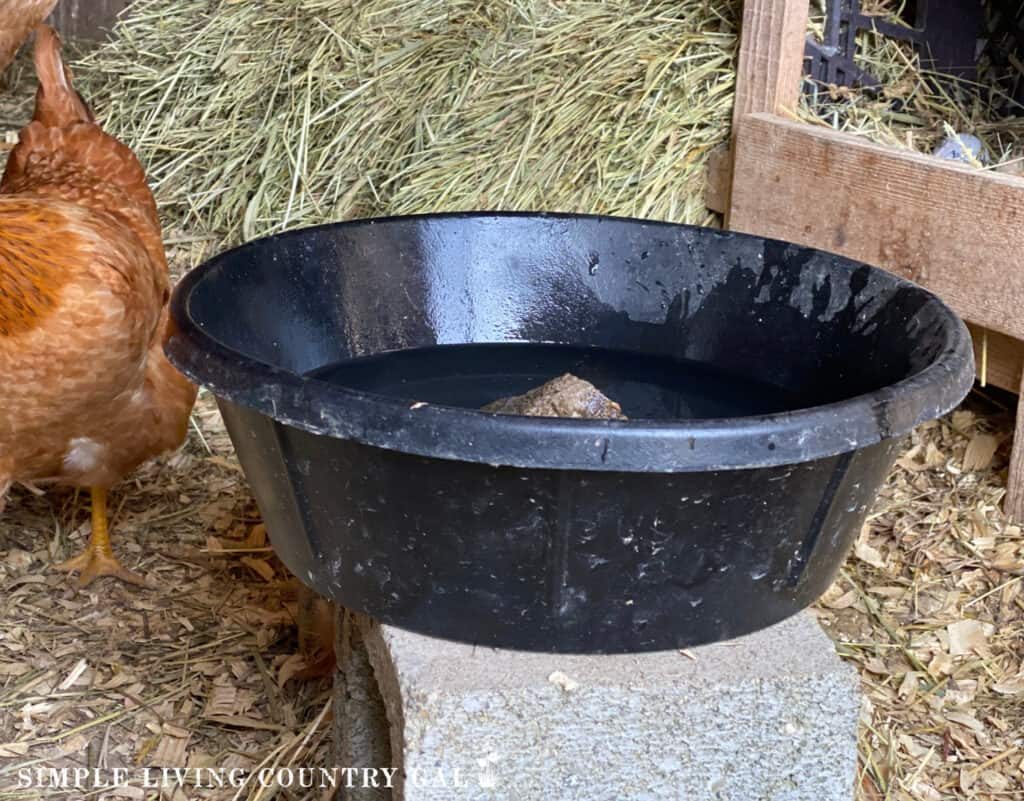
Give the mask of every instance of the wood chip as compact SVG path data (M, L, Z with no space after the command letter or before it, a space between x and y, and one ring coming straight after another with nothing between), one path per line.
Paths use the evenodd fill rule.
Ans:
M1024 677L1019 676L995 683L992 686L993 691L1000 694L1012 696L1024 694Z
M76 684L88 668L88 663L84 657L76 663L74 667L64 680L59 686L59 690L67 690Z
M255 524L250 530L245 545L251 548L257 548L266 546L268 542L266 527L263 523Z
M25 742L13 742L11 743L0 744L0 757L7 758L12 758L24 756L28 753L29 745Z
M186 747L192 735L189 731L165 724L159 742L152 756L153 763L160 766L173 767L185 767L187 763Z
M146 797L146 791L144 788L128 784L121 784L111 788L105 792L112 796L131 799L138 801L143 801Z
M987 786L990 789L997 792L1004 792L1010 785L1010 779L1004 774L995 770L986 770L981 772L980 778Z
M278 670L277 686L282 689L288 681L296 675L300 673L309 666L304 656L300 652L289 656L280 666Z
M961 707L965 707L973 702L977 693L978 681L973 679L962 679L958 681L951 680L947 685L945 693L945 700L948 706Z
M834 610L843 610L851 607L859 600L859 594L854 590L850 590L833 599L823 603L828 608Z
M962 725L974 731L981 732L985 731L985 725L974 716L964 712L948 712L945 717L948 721Z
M233 727L237 727L245 729L251 729L275 732L285 730L284 726L277 724L259 720L244 716L210 716L210 721Z
M203 711L203 716L209 718L234 714L237 710L238 688L231 684L215 683L212 688Z
M911 794L914 801L943 801L943 795L933 786L925 782L919 781L913 784L911 788Z
M34 556L29 552L18 548L14 548L7 552L2 561L9 567L19 571L28 569L32 565L35 560Z
M968 442L962 461L964 471L984 470L989 468L991 464L999 445L999 439L992 434L984 433L975 433Z
M857 558L874 567L885 570L886 564L885 560L880 552L862 539L856 543L854 552Z
M960 656L972 653L980 653L984 651L987 641L987 637L984 624L976 620L961 620L947 626L949 641L949 653L953 656Z
M250 557L242 557L240 561L251 569L267 582L273 581L276 575L275 570L267 560Z

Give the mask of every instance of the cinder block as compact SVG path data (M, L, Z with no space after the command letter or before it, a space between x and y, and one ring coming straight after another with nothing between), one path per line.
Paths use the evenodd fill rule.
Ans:
M390 730L390 764L399 769L394 801L659 801L849 801L853 798L859 695L855 671L836 656L832 644L811 616L805 613L756 634L687 651L618 656L560 656L476 648L413 634L351 615L346 619L365 647L383 703L346 703L339 726L357 732ZM359 737L350 738L341 765L367 766L382 758L380 745L360 751ZM349 669L354 683L365 688L354 669Z

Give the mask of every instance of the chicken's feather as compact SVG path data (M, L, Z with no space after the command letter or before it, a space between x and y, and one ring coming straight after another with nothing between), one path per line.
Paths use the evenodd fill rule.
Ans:
M36 33L36 41L33 53L34 64L39 82L33 119L49 127L64 127L79 122L94 122L95 118L82 97L73 87L71 71L63 62L59 37L50 26L39 26Z
M4 70L11 62L22 44L37 25L50 14L58 0L0 0L0 73Z
M31 193L87 206L94 210L121 217L141 239L161 273L167 273L156 204L146 181L145 171L130 148L105 132L94 121L91 113L74 88L60 54L60 40L50 27L43 25L38 28L34 56L39 82L33 121L20 132L18 145L11 151L0 185L0 194Z
M0 205L0 221L3 225L3 234L0 238L0 336L10 336L31 330L55 310L62 278L52 256L53 237L38 234L53 231L59 223L59 216L54 209L45 207L27 208L22 205L14 215L4 215Z
M0 195L0 336L13 336L45 325L47 316L60 310L67 285L77 282L103 289L121 301L148 312L152 322L147 344L152 342L166 283L150 265L149 255L140 239L125 232L119 222L108 215L74 204L31 195Z
M156 204L146 184L144 171L131 150L92 123L77 123L65 128L51 128L34 121L21 131L18 144L11 152L0 186L0 194L31 194L86 206L95 211L119 217L142 240L159 272L166 277L166 265Z
M0 383L6 394L0 409L0 486L12 480L57 480L82 486L108 487L145 460L182 442L196 388L172 368L161 350L167 326L168 275L155 203L141 166L130 149L102 131L79 100L61 60L58 39L44 26L38 31L36 63L41 82L34 121L24 129L10 157L0 187L0 285L10 290L0 300Z

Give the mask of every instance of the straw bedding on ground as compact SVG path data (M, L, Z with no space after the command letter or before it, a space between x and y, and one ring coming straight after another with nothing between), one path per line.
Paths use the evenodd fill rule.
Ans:
M600 2L443 3L459 12L443 16L440 3L265 0L254 3L140 0L136 21L119 29L116 40L77 68L108 126L135 145L156 179L177 274L226 240L353 215L485 206L562 208L704 221L702 170L707 149L724 139L731 104L736 4L653 2L641 32L637 11L608 13ZM82 546L88 510L72 493L15 493L0 523L0 799L79 798L81 793L9 789L20 767L328 765L327 683L287 681L296 664L292 601L283 569L263 547L247 540L257 516L212 399L203 393L185 450L140 470L113 493L115 545L128 565L160 581L162 590L139 590L104 581L82 592L46 566ZM865 693L857 796L862 800L1015 799L1024 794L1024 624L1024 534L1000 513L1012 419L998 404L977 396L967 409L916 430L881 493L855 550L815 612L842 655L858 668ZM6 133L22 124L30 109L31 79L21 65L0 107L0 125ZM237 798L318 799L320 792L246 787ZM234 798L235 790L195 790L174 798ZM148 797L138 786L124 790L125 798Z
M1000 511L1012 424L1007 412L976 397L956 413L918 428L892 471L839 578L818 604L815 611L842 655L858 667L865 695L860 742L862 769L860 800L1017 799L1024 790L1024 592L1024 537L1019 526L1006 520Z
M180 453L142 468L112 495L114 549L156 587L139 590L106 579L80 591L48 565L80 550L87 536L88 502L69 491L36 498L25 490L15 491L0 526L0 800L97 798L95 787L57 789L51 770L90 768L127 770L132 782L106 797L136 799L320 799L322 791L287 792L257 785L156 790L145 788L144 766L255 772L264 769L329 766L330 680L304 681L289 678L298 666L295 599L289 577L265 545L248 539L258 517L211 398L200 399L191 440ZM22 770L44 770L28 787L20 787Z

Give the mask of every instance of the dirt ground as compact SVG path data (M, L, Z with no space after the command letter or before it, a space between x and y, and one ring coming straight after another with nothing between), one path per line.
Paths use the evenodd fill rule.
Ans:
M142 767L156 765L245 769L328 766L330 680L300 681L294 587L266 544L252 535L258 516L211 396L201 393L185 448L140 470L111 493L113 544L127 566L147 576L151 588L130 587L105 579L83 590L49 565L80 550L88 534L88 503L70 490L38 495L16 488L0 523L0 799L119 798L320 799L325 791L277 787L153 789L137 776ZM975 396L965 409L915 431L873 509L857 547L815 612L840 651L860 672L864 694L858 796L861 801L1024 798L1024 595L1024 538L1000 513L1012 419L1004 401ZM26 770L127 768L138 778L114 791L65 790L18 786ZM18 71L0 108L0 133L20 126L31 105ZM214 244L173 231L167 234L176 271L185 269L211 250Z
M69 577L48 566L78 551L87 539L88 499L68 491L37 497L26 490L15 491L0 527L0 798L82 798L86 794L34 788L11 794L25 768L126 768L134 772L147 765L254 769L284 765L328 765L330 680L287 680L301 665L295 626L294 588L265 543L250 547L246 541L258 517L211 398L205 396L197 406L189 441L182 451L143 468L112 495L112 528L116 552L154 586L140 590L105 578L80 591ZM232 798L236 792L212 790L166 795L175 798ZM156 797L139 786L122 788L112 797ZM320 795L281 791L277 798L316 798ZM239 797L259 797L255 789Z

